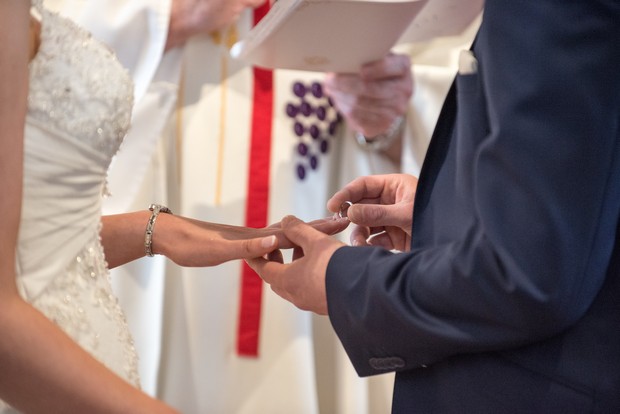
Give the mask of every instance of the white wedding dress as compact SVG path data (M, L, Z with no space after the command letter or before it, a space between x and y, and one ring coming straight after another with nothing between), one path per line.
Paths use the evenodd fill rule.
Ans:
M40 0L33 0L33 14L37 14L42 24L39 50L30 65L30 87L24 145L25 152L23 201L17 253L17 280L22 296L43 313L97 359L132 384L139 386L137 357L124 315L111 289L108 270L99 237L102 197L105 191L105 180L108 167L129 127L133 96L133 86L130 78L111 51L73 23L43 8ZM16 412L0 401L0 414Z

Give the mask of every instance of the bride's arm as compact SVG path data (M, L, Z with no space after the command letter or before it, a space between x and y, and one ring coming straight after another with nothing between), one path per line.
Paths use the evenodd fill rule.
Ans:
M197 267L218 265L226 261L238 259L248 259L262 256L278 248L291 248L291 244L277 225L264 228L251 228L206 222L161 212L156 218L152 236L152 253L164 255L179 265ZM104 216L101 235L107 262L111 269L141 257L145 256L145 235L147 223L152 214L149 210L130 213ZM311 225L324 233L332 234L342 231L349 223L345 220L322 219L314 221Z
M0 200L0 298L0 397L21 411L32 413L64 412L73 413L170 413L174 411L136 389L112 373L79 347L54 324L21 298L16 285L15 255L22 197L23 159L23 143L28 81L30 1L21 0L2 0L0 4L0 148L0 186L2 193Z

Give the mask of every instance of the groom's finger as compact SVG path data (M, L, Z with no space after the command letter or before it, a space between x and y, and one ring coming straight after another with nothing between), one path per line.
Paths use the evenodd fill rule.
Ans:
M389 250L395 249L394 243L389 234L383 232L375 235L371 237L368 241L369 244L375 246L379 246Z
M249 259L264 256L278 248L278 241L276 236L272 235L265 237L261 237L252 239L232 240L222 240L214 244L209 255L193 262L184 263L189 266L213 266L221 264L228 261L242 259Z
M245 260L248 264L270 287L275 294L292 303L294 303L294 299L288 289L291 283L290 273L295 271L288 269L293 265L289 264L283 264L260 257L258 258Z
M347 218L343 218L336 216L327 218L315 220L307 223L309 225L321 232L330 235L336 234L341 232L346 229L350 222Z
M378 227L393 226L401 228L409 228L411 224L413 209L413 202L408 202L389 205L367 204L355 204L348 209L348 218L354 223L358 225L370 227Z
M284 263L284 259L281 250L277 249L267 254L267 260L274 262L283 263Z
M368 245L367 240L370 236L370 230L368 227L364 226L355 225L353 229L350 234L350 242L352 246L363 246Z
M319 231L313 228L294 216L285 216L282 221L282 228L287 238L294 244L301 247L304 251L306 246L325 237L325 235Z
M276 283L280 280L285 269L285 265L276 261L271 261L266 259L262 257L256 257L258 258L246 259L246 263L267 283L271 285L272 284Z
M340 211L342 203L348 201L354 204L364 200L379 199L384 191L385 189L385 180L383 176L377 175L367 176L359 177L355 179L334 194L327 202L327 207L329 211L336 213Z

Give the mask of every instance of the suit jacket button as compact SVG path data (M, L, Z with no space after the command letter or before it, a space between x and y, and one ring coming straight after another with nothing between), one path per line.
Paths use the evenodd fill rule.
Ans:
M402 358L398 357L387 357L383 358L370 358L369 363L372 368L376 370L383 371L391 371L406 367L405 366L405 362Z

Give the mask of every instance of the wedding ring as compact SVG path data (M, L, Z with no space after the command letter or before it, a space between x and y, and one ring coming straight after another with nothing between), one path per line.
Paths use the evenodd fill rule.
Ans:
M349 201L344 201L340 206L340 208L338 214L340 218L344 218L348 217L347 212L349 208L353 205L353 203Z

